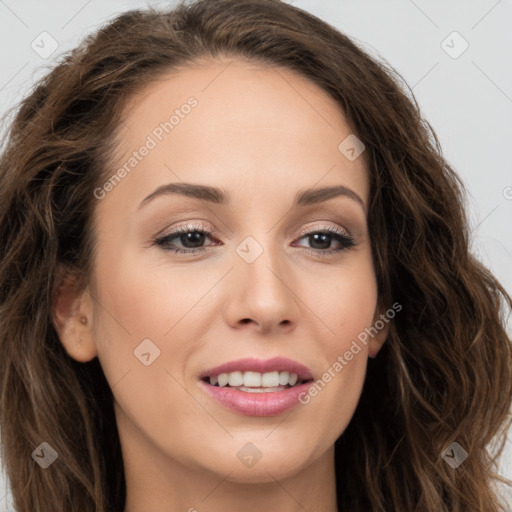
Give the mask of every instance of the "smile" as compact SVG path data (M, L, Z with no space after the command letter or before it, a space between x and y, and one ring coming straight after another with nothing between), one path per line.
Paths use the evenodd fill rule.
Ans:
M200 377L200 386L218 403L236 412L252 416L271 416L280 414L300 403L298 398L301 393L306 392L313 380L310 371L304 366L285 358L275 358L267 361L252 359L247 359L236 361L219 366L203 373Z
M276 371L263 373L250 371L243 372L241 371L235 371L228 373L222 373L218 375L207 377L211 385L222 387L228 386L234 388L247 392L267 392L287 389L287 388L302 384L303 381L298 379L298 374L285 371Z

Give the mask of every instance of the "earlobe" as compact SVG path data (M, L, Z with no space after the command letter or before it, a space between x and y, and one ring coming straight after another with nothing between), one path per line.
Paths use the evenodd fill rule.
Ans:
M69 356L80 362L87 362L96 357L97 353L95 341L92 332L92 309L87 290L81 290L77 280L72 273L59 270L54 289L52 304L52 314L53 324L61 342Z
M368 345L368 354L370 358L374 359L386 341L389 332L390 320L384 312L387 310L379 304L375 312L372 327L373 327L372 332L374 334L371 338Z

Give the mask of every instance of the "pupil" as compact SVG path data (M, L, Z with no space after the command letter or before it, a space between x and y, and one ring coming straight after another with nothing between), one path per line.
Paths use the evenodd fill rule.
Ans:
M322 237L323 241L319 241L322 247L316 247L319 248L329 248L330 244L330 235L326 234L317 233L309 236L312 237L314 241L315 242L311 244L314 246L314 243L318 243L318 239ZM327 238L327 241L324 240Z
M186 246L188 244L192 244L192 248L199 247L203 246L204 240L204 234L199 232L190 232L181 235L181 242ZM331 235L328 234L317 233L309 236L310 240L312 238L314 242L309 241L313 246L317 244L316 248L325 249L329 248ZM319 243L320 247L317 247Z
M204 240L204 236L202 233L196 232L192 232L181 235L181 241L186 247L188 243L197 244L192 246L192 248L196 247L200 247L203 244Z

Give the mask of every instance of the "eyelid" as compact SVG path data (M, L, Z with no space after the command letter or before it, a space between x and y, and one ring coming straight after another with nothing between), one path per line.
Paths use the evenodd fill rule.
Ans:
M217 237L214 235L215 229L207 226L187 224L172 229L169 233L158 236L153 239L153 245L157 246L165 252L194 256L209 251L215 246L219 245ZM331 236L342 247L337 249L321 249L302 247L304 252L320 258L334 258L349 250L358 246L360 242L347 231L345 227L329 225L322 226L311 226L302 230L294 239L294 242L304 239L311 235L318 234L326 234ZM213 245L204 247L188 248L182 249L170 246L166 248L167 244L170 244L170 240L177 238L183 233L190 233L193 232L200 232L213 241ZM220 245L224 245L221 241Z
M155 236L156 239L163 238L172 235L180 234L180 232L189 232L197 230L206 232L211 237L216 231L215 229L203 224L193 223L198 221L193 221L192 223L180 225L176 227L165 230L161 233Z
M333 224L320 225L322 226L314 225L303 229L298 233L297 238L302 238L302 237L311 233L315 233L319 231L326 230L338 232L347 236L350 237L352 236L350 231L346 228L342 226ZM329 222L327 221L317 221L320 222Z
M211 238L216 233L215 229L209 226L198 223L198 221L193 221L188 224L178 225L178 226L165 231L154 238L162 238L171 235L175 235L181 232L188 232L196 230L205 231ZM348 237L352 237L351 231L342 226L335 224L328 225L314 225L301 229L295 238L301 238L311 233L315 233L327 229L333 232L338 232L347 236ZM330 222L320 220L318 222Z

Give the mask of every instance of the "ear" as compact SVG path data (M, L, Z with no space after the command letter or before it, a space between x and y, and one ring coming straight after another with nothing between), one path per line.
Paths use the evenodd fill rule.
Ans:
M386 314L386 309L379 301L375 311L372 327L378 332L371 337L368 346L368 354L370 358L375 358L386 340L389 332L390 322L391 321ZM371 330L373 334L375 331Z
M69 356L80 362L88 362L97 355L96 345L94 340L92 326L92 301L87 287L85 291L80 291L79 281L73 273L60 267L57 273L52 299L52 317L54 326L65 349Z

